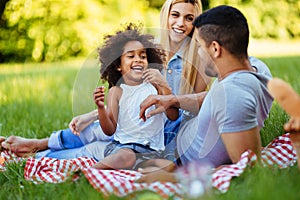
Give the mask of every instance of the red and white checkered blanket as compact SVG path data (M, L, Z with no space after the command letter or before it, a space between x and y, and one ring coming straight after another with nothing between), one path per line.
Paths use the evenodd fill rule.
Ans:
M131 170L101 170L90 168L96 161L89 158L79 158L68 160L61 160L50 158L40 158L42 159L29 158L26 162L24 173L25 178L36 183L41 183L45 182L52 183L59 183L64 181L69 178L74 179L78 178L78 173L74 172L82 172L93 187L105 195L114 194L120 196L125 196L133 192L147 189L155 192L166 198L173 196L182 197L182 189L180 184L177 184L165 182L155 182L150 184L142 183L135 183L135 180L141 176L139 172ZM292 146L289 134L287 133L275 139L266 147L262 151L262 163L267 166L275 165L281 168L284 168L295 165L297 159L296 154ZM247 151L241 155L241 158L238 163L226 166L212 174L212 186L225 193L229 188L231 179L242 174L247 167L253 165L255 160L257 159L255 154L251 151ZM0 157L5 157L7 161L19 161L20 159L11 155L7 152L3 151ZM5 162L0 169L5 170Z
M290 138L289 133L287 133L281 136L280 136L275 139L268 145L262 149L261 156L262 164L265 166L276 166L280 168L286 168L295 164L297 160L296 152L293 148ZM236 164L232 164L224 167L214 173L213 176L212 185L219 190L224 193L229 189L231 179L234 177L237 177L242 174L245 169L249 166L252 166L257 159L256 155L250 151L245 151L241 156L240 160Z

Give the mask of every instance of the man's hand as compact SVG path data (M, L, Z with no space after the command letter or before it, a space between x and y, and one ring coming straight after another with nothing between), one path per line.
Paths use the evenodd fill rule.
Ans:
M174 105L173 101L174 97L174 95L150 95L141 103L140 108L140 115L139 113L140 118L146 121L146 119L156 114L158 114L166 111L166 110ZM148 112L146 116L145 112L146 110L147 109L153 105L157 105L155 109Z

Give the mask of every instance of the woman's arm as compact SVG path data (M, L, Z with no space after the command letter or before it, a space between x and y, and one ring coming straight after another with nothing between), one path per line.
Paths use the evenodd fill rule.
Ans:
M100 124L102 129L105 134L110 136L113 135L116 129L119 109L118 103L122 92L121 88L114 86L116 87L113 87L109 90L107 99L106 104L106 109L104 104L105 96L105 88L103 87L99 87L95 89L94 94L94 100L98 108L98 116Z
M198 69L196 79L194 86L194 93L197 93L205 91L208 89L212 80L212 78L207 76L204 71L204 70L199 71Z
M98 119L98 111L96 110L94 110L90 112L85 114L79 115L73 118L69 124L69 127L72 132L76 135L80 135L80 132L86 128L89 125Z
M172 120L176 120L178 118L179 114L179 109L175 107L171 106L173 107L167 108L165 112L168 118L168 119ZM158 92L159 95L171 95L172 93L172 91L170 87L164 87L166 86L160 87L161 86L156 86L156 88Z

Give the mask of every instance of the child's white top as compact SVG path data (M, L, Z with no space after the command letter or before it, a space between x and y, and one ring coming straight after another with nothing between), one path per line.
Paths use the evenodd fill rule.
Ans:
M153 85L149 83L143 83L136 86L131 86L123 84L120 85L123 91L119 103L119 110L117 128L113 138L121 143L136 143L146 145L155 150L164 150L164 122L166 117L163 113L154 115L145 121L139 118L140 106L143 100L152 94L157 95L157 90ZM146 113L155 108L154 105L146 110Z

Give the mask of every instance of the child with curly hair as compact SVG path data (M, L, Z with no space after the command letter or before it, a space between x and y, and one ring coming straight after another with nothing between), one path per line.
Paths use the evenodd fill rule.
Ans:
M143 71L148 68L155 68L161 70L164 60L164 53L157 45L153 43L153 36L148 34L141 34L137 26L129 24L124 31L119 31L115 34L106 36L104 45L98 50L101 66L100 72L101 74L101 79L106 80L109 84L109 89L107 98L105 94L105 89L102 85L94 90L94 100L98 110L98 115L101 127L104 133L109 136L114 136L112 141L106 145L100 144L98 148L102 148L101 153L98 157L99 162L92 167L102 169L131 169L135 164L138 157L147 155L150 158L159 157L160 152L164 150L164 123L165 119L164 115L160 114L150 119L144 120L139 117L140 105L142 101L150 95L161 94L171 94L171 91L164 87L143 82ZM178 118L178 109L174 108L166 109L166 114L169 119L174 120ZM150 111L155 108L149 108ZM104 104L106 98L106 106Z
M6 142L4 137L0 139L4 148L11 150L19 155L30 152L37 152L36 157L51 157L61 159L68 159L85 156L96 159L99 162L93 167L104 169L128 169L133 167L139 157L144 158L153 158L160 157L160 152L164 150L164 123L166 120L165 114L159 114L152 118L147 120L139 118L140 107L140 103L150 95L163 94L171 94L169 87L165 87L153 81L143 81L143 74L146 69L153 69L162 70L165 59L165 52L161 49L159 45L153 42L154 38L151 34L140 34L140 27L131 23L126 25L124 30L120 30L112 35L108 35L104 37L104 44L98 49L98 53L101 66L100 72L101 79L108 82L109 88L107 98L103 86L96 88L94 92L94 100L97 106L99 123L101 135L113 136L111 141L99 139L98 141L86 144L85 141L90 141L94 136L92 131L77 132L70 134L64 131L59 131L52 133L49 139L30 139L14 136L9 137ZM165 111L168 118L174 121L178 116L178 108L170 108ZM152 106L148 111L155 109ZM71 137L74 133L77 137ZM106 98L106 107L104 104Z

